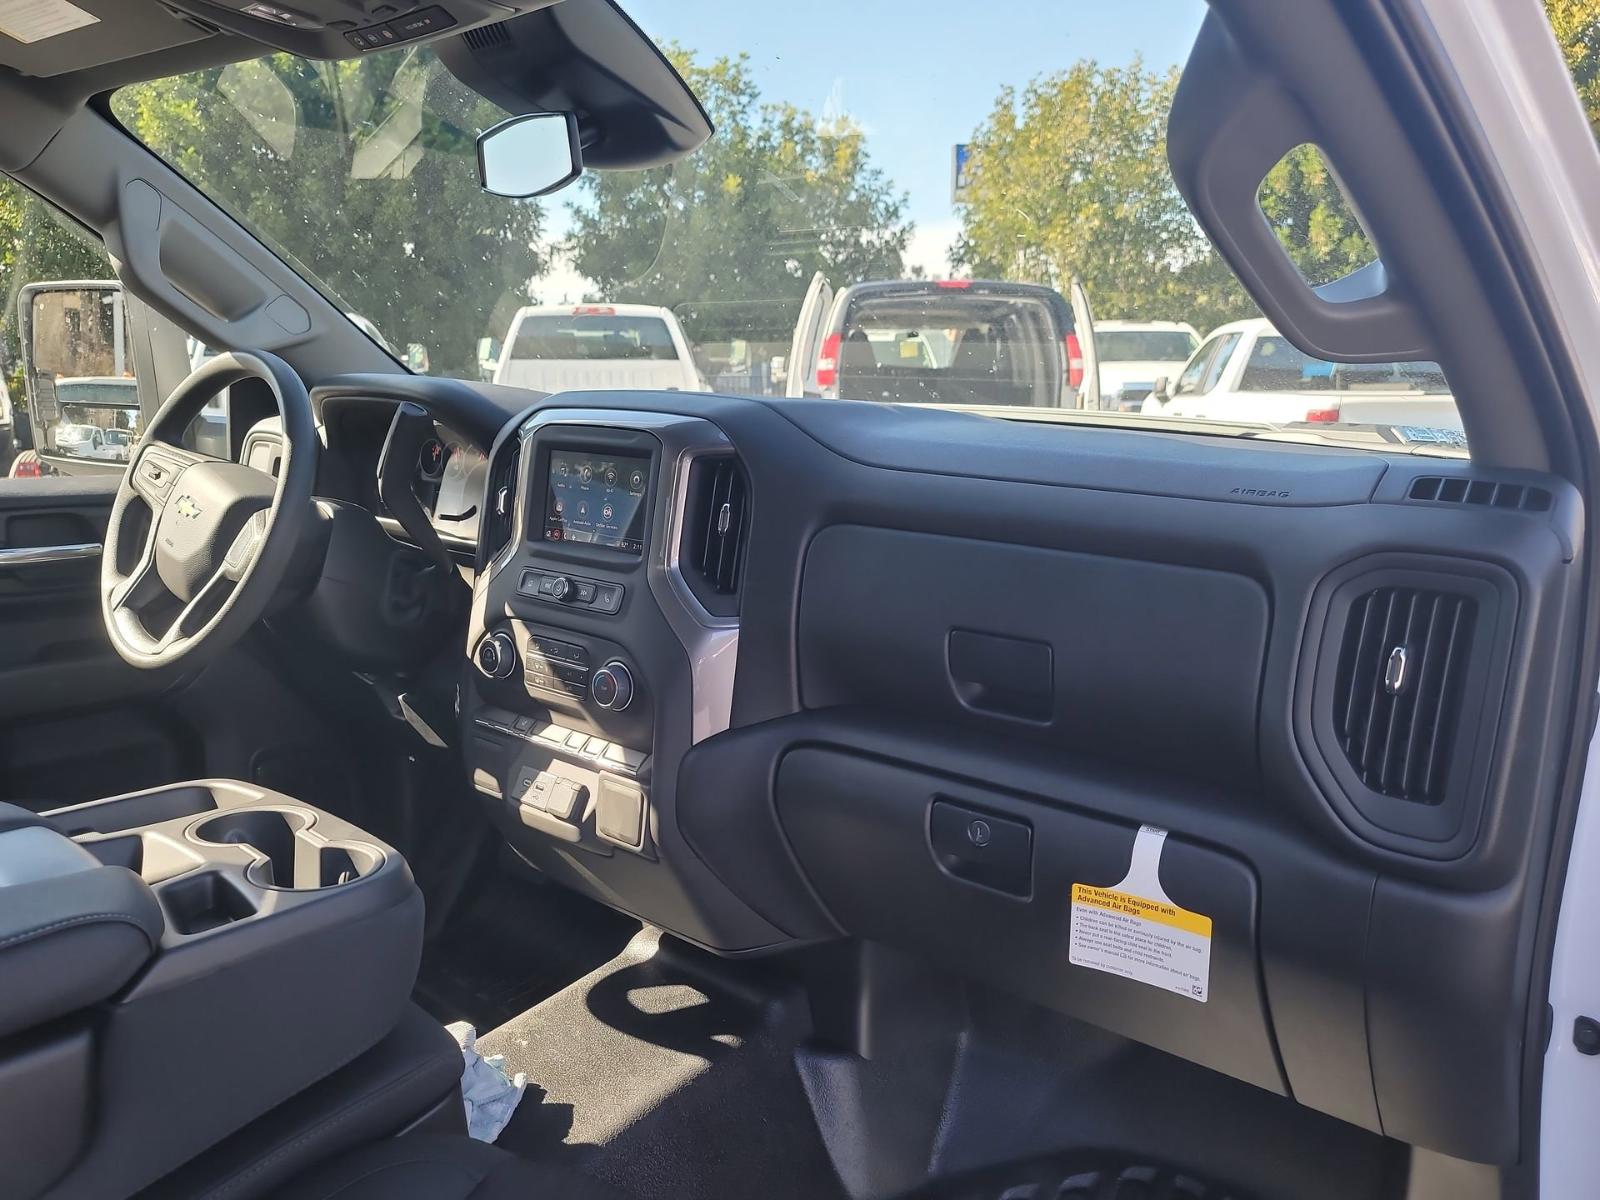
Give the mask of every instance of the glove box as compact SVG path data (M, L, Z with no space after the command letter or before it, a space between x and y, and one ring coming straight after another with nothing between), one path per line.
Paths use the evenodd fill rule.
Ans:
M911 952L964 974L1003 986L1070 1015L1273 1091L1287 1095L1265 1009L1257 946L1258 883L1250 867L1230 855L1186 839L1074 811L1068 797L1048 800L981 788L915 767L818 747L800 747L784 755L775 789L778 816L800 868L835 921L850 934Z

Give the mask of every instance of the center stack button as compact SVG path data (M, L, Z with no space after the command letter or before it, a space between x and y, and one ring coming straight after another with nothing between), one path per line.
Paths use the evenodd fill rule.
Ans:
M590 693L595 703L602 709L617 712L625 710L632 701L634 688L631 673L622 662L614 660L596 670L590 682Z

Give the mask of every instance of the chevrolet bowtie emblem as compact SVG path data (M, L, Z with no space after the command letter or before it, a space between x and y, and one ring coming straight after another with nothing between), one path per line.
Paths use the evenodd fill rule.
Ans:
M191 519L198 517L201 511L200 506L190 495L185 494L179 497L175 506L177 514L181 517Z

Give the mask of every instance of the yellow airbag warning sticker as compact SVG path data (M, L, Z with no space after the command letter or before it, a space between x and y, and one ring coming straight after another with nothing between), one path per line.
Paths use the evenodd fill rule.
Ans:
M1072 886L1069 955L1071 964L1115 974L1183 995L1204 1003L1208 998L1212 918L1181 908L1168 899L1159 882L1159 866L1167 831L1146 825L1137 832L1129 871L1121 882L1109 888L1077 883Z

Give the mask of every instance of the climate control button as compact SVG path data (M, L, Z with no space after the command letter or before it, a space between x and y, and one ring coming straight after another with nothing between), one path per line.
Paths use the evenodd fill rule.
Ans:
M483 674L492 678L506 678L514 672L517 666L517 651L514 641L507 632L500 631L480 641L475 657L477 665Z
M630 671L622 662L613 660L595 671L590 681L590 694L596 706L609 711L620 712L628 707L633 697L634 686Z

